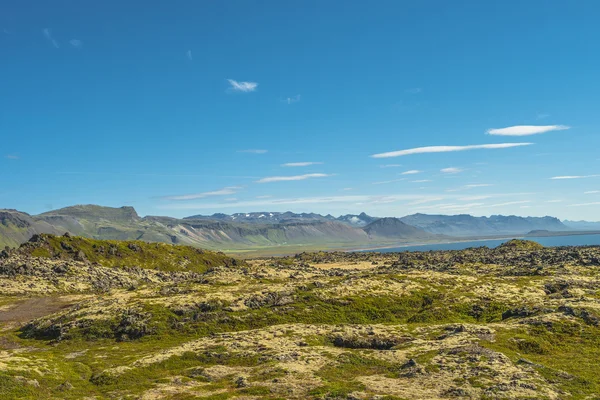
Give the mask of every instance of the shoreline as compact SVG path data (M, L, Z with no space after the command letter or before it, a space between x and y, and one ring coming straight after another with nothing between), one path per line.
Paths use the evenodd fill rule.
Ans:
M392 245L378 246L365 248L344 250L344 252L361 252L384 249L402 248L409 247L416 247L432 245L453 244L457 243L474 242L481 242L497 240L525 239L528 238L524 235L518 236L496 237L487 238L473 239L457 240L438 242L414 243L409 243Z

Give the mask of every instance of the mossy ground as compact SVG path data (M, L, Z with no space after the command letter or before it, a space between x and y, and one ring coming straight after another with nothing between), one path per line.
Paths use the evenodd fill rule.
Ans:
M243 265L243 263L220 252L208 251L187 246L182 246L159 243L149 243L141 241L98 240L74 236L39 235L39 240L28 243L21 247L21 251L26 252L35 257L40 257L62 259L78 259L100 264L107 267L137 267L168 271L206 272L210 267L226 265Z
M147 266L168 269L185 259L187 268L198 272L191 278L149 280L127 287L114 286L99 294L80 287L84 297L70 297L72 306L20 325L0 317L0 399L140 398L145 399L237 398L242 399L343 399L347 398L410 399L469 398L506 399L593 399L600 391L600 339L598 291L600 287L600 266L595 264L600 248L550 250L518 244L501 249L440 253L417 253L413 255L320 253L226 265L226 258L211 266L183 250L161 247L135 248L139 243L115 243L117 253L104 257L97 247L113 244L66 237L42 247L51 255L39 254L53 269L60 265L60 260L83 250L88 261L69 261L69 274L49 276L47 286L78 288L68 280L78 280L77 268L88 271L91 259L108 267L121 269L127 263L144 263L146 257L157 257ZM0 296L1 311L28 296L27 289L19 286L20 296ZM0 286L8 288L16 279L0 275Z

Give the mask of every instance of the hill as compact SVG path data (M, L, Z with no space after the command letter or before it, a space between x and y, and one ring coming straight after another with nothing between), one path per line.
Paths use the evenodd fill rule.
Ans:
M42 234L35 235L27 242L21 245L17 252L24 255L47 258L57 260L72 260L98 263L106 267L137 268L149 268L162 271L206 272L210 267L243 265L244 263L219 252L213 252L187 246L179 246L161 243L149 243L141 241L128 241L98 240L74 236L67 234L61 236Z
M14 247L30 239L33 235L41 233L62 233L63 230L43 220L36 219L28 214L14 210L0 210L0 248L4 248L5 246Z

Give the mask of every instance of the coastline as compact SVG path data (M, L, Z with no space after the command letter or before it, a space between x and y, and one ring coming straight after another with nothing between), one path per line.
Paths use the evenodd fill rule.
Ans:
M434 242L407 243L391 245L387 245L370 247L356 249L342 250L345 252L360 252L376 250L383 249L387 249L424 246L433 245L449 244L471 242L481 242L497 240L525 239L526 239L526 235L516 235L512 236L493 237L473 239L471 238L457 240Z

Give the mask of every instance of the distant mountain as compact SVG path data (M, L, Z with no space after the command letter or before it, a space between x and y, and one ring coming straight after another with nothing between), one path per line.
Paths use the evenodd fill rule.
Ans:
M590 230L596 231L600 230L600 222L578 221L564 220L563 223L565 225L570 229L577 230L583 230L581 231Z
M338 221L356 227L363 227L379 218L369 216L364 212L358 215L352 214L343 215L337 218L331 215L324 215L312 213L274 212L263 211L265 212L237 213L229 215L228 214L218 213L211 215L196 215L183 218L187 220L191 219L233 222L252 224L270 224L285 223L293 221L302 221L306 222L311 221Z
M568 227L555 218L525 218L513 216L474 217L469 215L446 216L417 214L401 218L375 218L364 213L344 215L337 218L313 213L274 212L198 215L182 219L156 216L140 217L133 207L112 208L93 205L78 205L48 212L38 215L31 215L14 210L0 210L0 246L17 246L35 234L48 233L61 235L65 232L94 239L113 240L137 240L181 244L210 249L233 250L242 250L272 248L283 246L334 248L444 240L451 237L525 234L532 231L570 231Z
M132 207L111 208L92 205L78 205L48 212L35 216L13 210L0 210L0 246L16 246L38 233L62 234L66 232L77 235L95 239L134 240L182 244L211 249L247 249L284 246L332 245L330 247L365 245L372 241L364 230L338 221L333 217L316 214L274 213L256 213L227 215L219 213L209 217L199 216L183 219L152 216L140 217Z
M439 238L439 236L425 231L424 230L407 224L396 218L380 218L364 227L364 231L372 238L387 238L413 240L422 239L429 240Z
M459 237L470 236L486 236L508 234L525 234L533 230L565 231L570 229L558 219L553 217L526 217L494 215L489 217L474 217L466 214L449 216L445 215L436 215L414 214L400 218L404 223L421 228L428 232L433 233Z
M363 212L359 215L349 214L340 216L335 220L346 223L352 226L362 227L367 225L375 221L380 218L372 217Z
M14 247L28 240L35 234L44 233L59 233L59 230L52 225L44 221L37 220L28 214L14 210L0 210L0 248L7 246Z
M292 221L329 221L334 220L336 218L330 215L324 216L314 213L294 213L289 211L287 212L259 212L227 214L217 213L209 216L201 215L196 215L183 218L186 220L194 219L220 221L255 224L273 224Z

